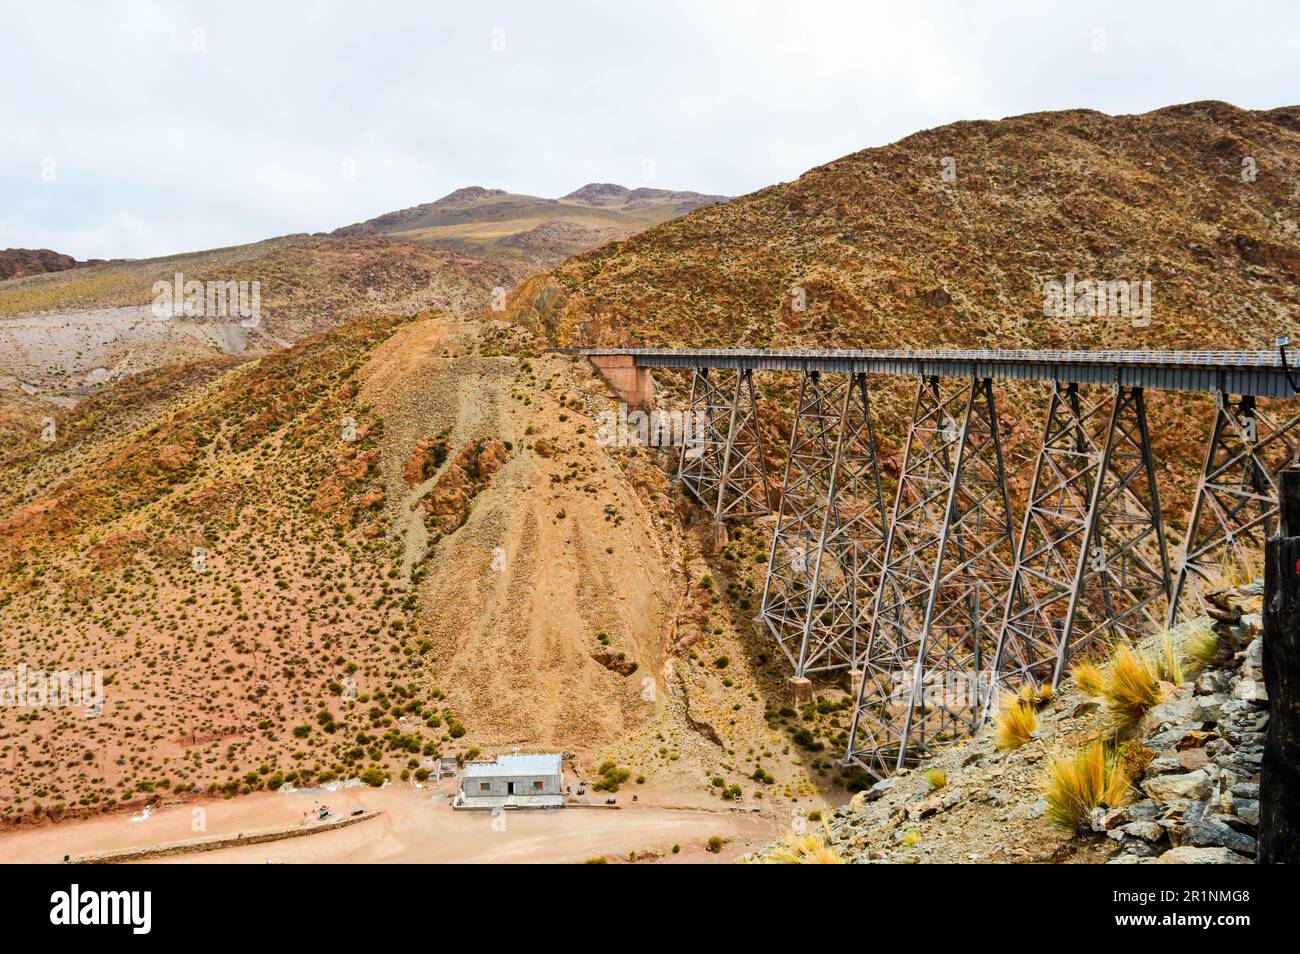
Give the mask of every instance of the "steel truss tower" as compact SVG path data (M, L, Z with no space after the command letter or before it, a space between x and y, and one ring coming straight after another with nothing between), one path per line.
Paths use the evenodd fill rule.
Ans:
M1142 389L1114 386L1098 396L1083 399L1076 384L1054 384L1043 439L1039 449L1017 551L1012 584L993 669L996 684L1011 689L1023 683L1056 686L1070 657L1101 638L1129 639L1160 625L1169 591L1169 565Z
M1182 618L1199 614L1208 580L1250 569L1261 560L1265 537L1271 534L1278 509L1277 476L1280 470L1300 461L1296 440L1300 438L1300 416L1276 419L1257 408L1254 396L1233 397L1220 390L1215 393L1216 412L1185 540L1167 622L1172 625Z
M988 378L946 379L932 376L920 378L893 517L889 527L884 568L846 757L878 777L921 757L930 745L971 733L981 714L982 686L994 649L1010 582L1014 546L1010 507L992 385Z
M691 392L689 438L683 442L679 471L683 485L695 498L713 511L715 522L764 514L771 510L765 460L763 455L752 372L749 368L716 372L706 367L696 367Z
M760 615L793 668L796 679L833 669L858 669L870 630L872 604L878 587L884 544L884 512L866 374L810 371L803 376L783 482L783 491L769 560Z

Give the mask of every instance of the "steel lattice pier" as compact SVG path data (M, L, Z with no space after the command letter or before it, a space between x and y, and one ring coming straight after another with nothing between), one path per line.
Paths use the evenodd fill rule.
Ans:
M812 372L803 377L787 460L780 509L773 538L760 615L790 663L797 678L835 669L859 669L870 628L872 607L880 575L884 538L884 512L866 375Z

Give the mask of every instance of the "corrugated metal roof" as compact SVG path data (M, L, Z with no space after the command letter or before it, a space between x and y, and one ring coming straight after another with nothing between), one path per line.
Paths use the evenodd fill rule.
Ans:
M494 762L471 762L464 765L463 775L466 778L526 775L555 775L561 773L562 756L558 754L520 754L498 756Z

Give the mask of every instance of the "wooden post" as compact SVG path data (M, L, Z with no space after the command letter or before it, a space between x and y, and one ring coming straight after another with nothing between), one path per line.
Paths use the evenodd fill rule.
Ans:
M1300 864L1300 469L1288 469L1279 474L1279 534L1266 542L1263 667L1270 712L1261 767L1259 840L1257 862Z

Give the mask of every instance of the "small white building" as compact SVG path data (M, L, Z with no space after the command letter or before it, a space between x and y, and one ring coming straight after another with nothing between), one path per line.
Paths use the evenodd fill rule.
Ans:
M564 804L562 754L519 754L497 756L494 761L468 762L463 766L461 784L455 803L458 808L557 807Z

